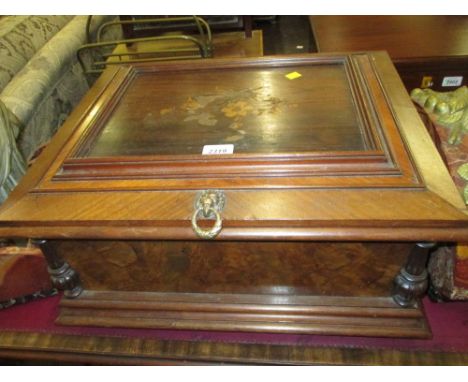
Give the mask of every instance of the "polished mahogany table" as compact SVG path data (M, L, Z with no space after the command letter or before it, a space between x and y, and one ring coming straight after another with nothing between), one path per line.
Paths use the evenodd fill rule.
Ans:
M114 67L106 70L0 210L0 237L29 239L45 253L54 284L65 291L57 323L61 325L370 336L427 338L431 334L419 302L427 287L426 261L430 252L468 237L468 218L464 204L386 52L306 55L248 59L218 59Z
M466 37L468 33L468 16L310 16L310 22L319 52L386 50L392 59L405 85L409 91L418 87L427 87L442 91L452 90L459 86L468 85L468 41Z

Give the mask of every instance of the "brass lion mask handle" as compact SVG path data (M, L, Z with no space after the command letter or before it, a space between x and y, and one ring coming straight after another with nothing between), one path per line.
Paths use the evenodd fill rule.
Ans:
M191 218L192 227L197 236L204 239L213 239L218 235L222 228L222 220L220 212L223 210L225 202L225 197L223 192L218 190L207 190L200 193L195 204L195 210ZM204 229L198 226L197 222L199 218L210 219L215 219L215 224L209 229Z

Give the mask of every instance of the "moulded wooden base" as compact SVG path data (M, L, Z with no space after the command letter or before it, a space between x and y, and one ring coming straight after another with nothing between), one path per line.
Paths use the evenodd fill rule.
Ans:
M62 299L60 314L56 322L63 325L103 326L108 327L235 331L368 336L427 338L432 335L420 306L409 308L401 308L389 298L369 297L320 297L310 296L225 294L105 292L85 291L78 299Z

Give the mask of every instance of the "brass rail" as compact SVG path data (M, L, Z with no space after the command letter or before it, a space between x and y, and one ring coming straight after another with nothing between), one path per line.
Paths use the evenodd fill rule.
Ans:
M136 20L110 21L102 24L98 29L96 37L97 42L88 43L80 47L77 51L77 55L78 61L86 75L96 74L100 73L105 69L106 65L116 65L124 63L132 63L154 61L159 61L173 59L183 59L204 58L211 57L212 53L212 36L210 28L207 22L202 18L195 16L185 17L155 18ZM168 35L126 39L107 41L103 41L103 34L106 29L112 26L118 25L139 24L154 24L163 23L180 22L182 21L189 21L194 23L198 29L199 36L182 35ZM193 47L175 48L163 48L161 49L153 48L146 51L136 51L115 52L116 46L121 45L131 46L136 43L142 43L144 44L157 41L172 41L185 41L193 44ZM86 51L90 52L92 57L93 51L103 58L103 60L93 60L89 67L86 66L83 56ZM89 28L91 21L91 15L87 23L87 37L90 42ZM198 54L188 55L177 55L177 53L186 53L198 51ZM101 52L106 48L112 48L113 53L105 53ZM133 56L145 56L145 58L131 57ZM116 61L108 60L113 58L119 58ZM176 55L165 55L172 53Z

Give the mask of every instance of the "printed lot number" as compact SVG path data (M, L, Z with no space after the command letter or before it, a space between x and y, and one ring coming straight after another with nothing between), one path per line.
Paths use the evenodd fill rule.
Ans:
M442 82L442 86L445 87L461 86L463 82L463 76L455 76L451 77L444 77Z
M202 155L218 155L233 154L234 149L234 145L232 144L222 144L220 145L205 145L203 148Z

